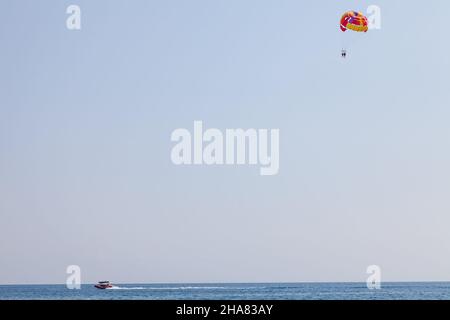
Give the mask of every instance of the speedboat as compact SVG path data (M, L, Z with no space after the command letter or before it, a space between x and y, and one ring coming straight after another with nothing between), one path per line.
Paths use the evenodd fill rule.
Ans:
M109 282L111 281L99 281L98 284L94 285L95 287L99 289L104 289L111 288L114 286Z

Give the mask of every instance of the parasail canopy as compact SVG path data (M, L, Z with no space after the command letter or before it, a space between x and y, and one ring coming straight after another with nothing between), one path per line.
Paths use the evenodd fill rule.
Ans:
M351 11L347 11L342 17L340 23L340 27L343 32L350 30L357 32L367 32L368 30L368 19L361 12Z

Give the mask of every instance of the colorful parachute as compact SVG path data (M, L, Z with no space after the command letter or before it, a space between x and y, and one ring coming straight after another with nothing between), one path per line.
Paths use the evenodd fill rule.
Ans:
M368 19L360 12L352 11L348 11L343 15L341 19L340 26L341 30L344 32L348 30L352 30L356 32L367 32L368 30Z

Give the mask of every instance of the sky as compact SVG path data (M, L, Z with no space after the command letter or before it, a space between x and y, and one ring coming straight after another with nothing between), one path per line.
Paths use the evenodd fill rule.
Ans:
M0 5L0 284L65 283L67 265L80 265L83 283L107 279L117 283L188 282L242 282L367 281L366 267L375 264L381 267L382 281L450 281L450 165L450 92L447 87L450 64L447 18L450 7L449 1L389 1L205 0L63 1L1 0ZM193 130L194 120L202 120L204 128L260 128L280 130L280 167L278 175L260 176L258 166L177 166L171 162L171 133L178 128ZM339 30L339 17L347 10L365 11L372 3L381 7L381 28L354 38L347 48L348 59L339 57L346 35ZM81 7L81 30L66 29L66 8L73 3Z

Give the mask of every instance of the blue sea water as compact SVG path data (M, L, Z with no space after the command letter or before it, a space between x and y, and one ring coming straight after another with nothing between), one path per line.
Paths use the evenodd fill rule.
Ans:
M450 300L450 282L427 282L405 283L383 283L381 289L375 290L369 290L364 283L273 283L231 284L120 284L111 289L101 290L94 288L92 284L88 285L82 285L80 290L68 290L65 285L0 285L0 300L24 300L47 299L56 300L66 299L101 300L106 299L133 300L150 299L154 300L165 299L178 299L195 300L199 299L236 300L265 300L269 299L280 300L414 300Z

